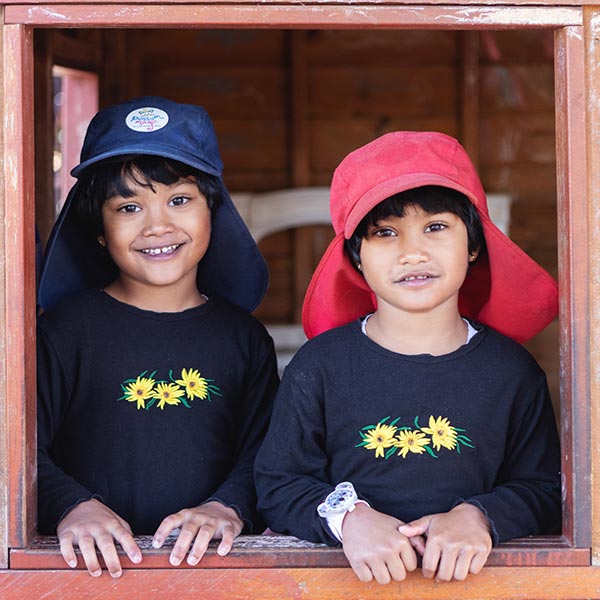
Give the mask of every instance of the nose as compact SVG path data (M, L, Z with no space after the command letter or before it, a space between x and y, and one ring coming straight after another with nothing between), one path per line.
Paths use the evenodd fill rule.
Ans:
M419 235L411 234L398 239L398 259L400 263L410 265L425 262L429 259L429 255L425 246L423 239Z
M144 236L160 236L173 231L175 227L167 206L161 205L157 206L149 206L145 211L145 219L142 232Z

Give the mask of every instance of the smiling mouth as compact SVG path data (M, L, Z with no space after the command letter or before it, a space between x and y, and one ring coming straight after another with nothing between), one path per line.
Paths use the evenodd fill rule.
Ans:
M140 251L144 254L152 256L156 256L170 254L174 252L181 247L181 244L176 244L157 248L153 248L143 249Z
M409 286L419 286L424 284L435 279L437 279L437 275L433 275L429 273L421 273L419 274L411 275L407 275L396 280L396 283Z
M438 278L437 276L429 274L420 274L418 275L409 275L401 278L397 280L397 283L419 283Z

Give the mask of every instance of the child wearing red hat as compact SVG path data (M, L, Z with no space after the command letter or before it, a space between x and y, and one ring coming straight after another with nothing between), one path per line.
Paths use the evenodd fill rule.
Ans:
M38 531L58 535L62 556L71 567L77 566L76 546L92 576L101 576L100 555L113 578L122 574L117 543L134 563L143 559L133 535L152 535L153 547L160 548L171 533L178 533L170 557L171 564L198 564L212 538L220 538L218 554L227 554L238 534L265 529L257 512L252 463L266 429L278 381L273 344L264 327L249 314L260 303L267 286L267 268L257 246L233 204L220 175L223 168L212 123L204 108L157 97L142 97L102 109L90 123L81 154L81 163L71 172L77 178L47 245L38 292L39 303L45 310L38 323Z
M557 287L554 280L491 223L480 181L464 149L453 138L439 133L396 132L387 134L348 155L337 168L331 186L331 213L336 236L314 274L305 299L303 321L309 340L287 367L277 398L270 428L255 465L259 505L271 529L316 542L341 543L351 566L362 581L400 580L417 567L417 554L421 554L423 575L443 580L462 579L481 570L494 543L531 534L555 532L560 528L560 458L557 431L544 373L520 343L542 330L557 314Z

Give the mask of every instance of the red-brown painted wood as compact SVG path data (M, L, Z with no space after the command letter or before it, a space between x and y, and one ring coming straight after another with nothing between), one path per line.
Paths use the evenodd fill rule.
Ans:
M242 536L236 540L230 554L224 558L216 555L216 543L212 543L202 562L203 568L229 569L234 568L283 568L302 567L335 568L348 567L348 563L341 549L302 541L292 537L272 536ZM515 540L494 548L487 562L487 566L590 566L590 549L572 549L561 536L542 536ZM29 548L11 550L10 567L17 569L68 569L61 556L56 538L37 538ZM141 567L145 569L160 569L169 568L168 556L174 540L168 540L163 549L152 549L150 536L138 536L137 540L144 557ZM123 563L135 568L124 556ZM79 568L84 568L80 561ZM190 568L184 565L179 568Z
M5 281L3 286L5 313L4 348L5 388L0 392L6 397L6 422L1 425L8 431L8 473L6 481L8 492L8 543L12 546L26 546L34 530L35 484L35 299L35 273L33 145L33 52L32 29L18 25L4 27L3 59L4 85L2 98L3 106L4 155L2 160L5 197L4 210L5 246L3 250L5 269Z
M308 5L288 4L284 5L210 4L119 4L118 18L113 5L108 4L95 4L92 11L86 4L10 5L5 8L5 22L58 27L103 27L116 22L119 27L193 27L264 28L268 27L348 29L364 26L375 29L403 27L430 29L484 29L557 27L564 25L579 25L582 21L581 10L575 7L495 6L386 6L367 4L356 7L344 5Z
M466 581L445 583L425 579L419 572L411 573L405 581L383 585L359 582L350 569L189 569L126 570L120 579L115 580L104 574L98 579L93 578L83 571L24 571L0 572L0 596L5 600L21 600L25 598L43 598L47 600L58 600L143 598L147 600L169 598L203 600L355 600L389 600L393 598L418 598L422 600L446 600L450 599L473 600L525 599L552 600L586 600L600 597L600 568L520 568L488 567L476 576L469 576Z

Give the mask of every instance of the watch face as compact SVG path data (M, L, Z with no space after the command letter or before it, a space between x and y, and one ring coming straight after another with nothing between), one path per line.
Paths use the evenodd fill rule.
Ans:
M353 490L344 489L342 490L336 490L329 495L326 502L329 507L334 510L338 509L347 504L351 501L354 495Z
M318 506L318 512L320 516L325 517L332 514L344 512L354 506L357 496L353 486L350 482L344 482L337 485L334 491L329 494L323 503Z

